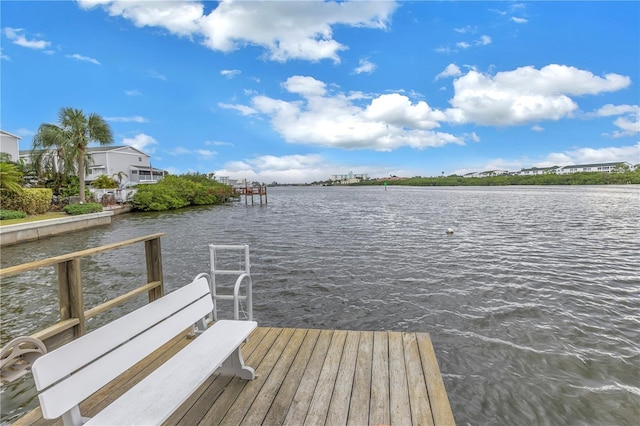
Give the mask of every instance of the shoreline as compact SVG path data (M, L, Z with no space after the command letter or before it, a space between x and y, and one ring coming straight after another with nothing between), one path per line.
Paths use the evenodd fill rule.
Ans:
M113 208L106 208L101 212L81 215L50 219L19 224L0 226L0 247L9 246L26 242L36 241L40 239L99 226L110 225L112 221L112 216L120 214L131 212L131 207L127 206Z

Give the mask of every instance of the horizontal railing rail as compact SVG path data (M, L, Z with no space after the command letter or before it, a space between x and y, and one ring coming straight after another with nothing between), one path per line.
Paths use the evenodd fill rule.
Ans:
M58 347L86 333L86 321L92 318L126 302L143 293L148 293L149 303L163 296L164 288L160 239L166 233L156 233L127 240L57 256L0 269L0 277L4 278L43 267L56 266L58 282L58 297L60 316L59 321L44 329L34 332L30 337L42 340L49 351ZM84 306L83 289L80 264L82 258L128 246L138 243L144 243L147 274L147 282L132 290L86 310Z

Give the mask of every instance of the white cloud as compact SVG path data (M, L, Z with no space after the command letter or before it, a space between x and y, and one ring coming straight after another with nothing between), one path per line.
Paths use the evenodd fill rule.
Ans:
M375 70L377 66L373 63L365 59L361 59L359 62L359 67L355 68L354 73L357 74L366 73L371 74Z
M467 33L473 33L477 31L478 30L474 27L470 27L472 26L468 25L464 27L462 27L454 28L454 31L462 34Z
M169 154L173 156L191 154L193 150L180 146L176 147L172 149L167 151Z
M256 113L255 109L248 106L236 104L220 103L217 105L221 108L226 109L230 109L238 111L240 113L245 116L251 115Z
M28 129L22 128L20 128L15 131L11 133L24 137L30 137L35 135L36 133L37 132Z
M100 66L100 62L93 58L85 56L78 54L73 54L71 55L67 55L68 58L76 59L76 60L84 62L89 62Z
M125 145L131 146L135 148L148 154L155 153L155 146L159 143L151 136L141 133L131 138L124 138L122 142Z
M456 47L463 49L466 49L472 46L467 42L458 42L457 44L456 42Z
M112 16L121 16L132 21L137 26L161 27L176 35L201 39L203 45L214 50L229 52L247 45L259 46L266 49L266 56L271 60L284 62L290 59L299 59L313 61L328 59L339 62L338 52L347 48L333 38L333 26L339 25L383 29L387 28L390 17L398 6L395 2L252 2L224 0L218 3L217 7L207 15L202 3L193 1L185 2L154 2L123 0L108 1L78 0L84 10L100 5Z
M223 76L229 79L236 77L236 76L241 74L241 71L236 69L232 70L221 70L220 73Z
M627 87L631 81L629 77L616 74L607 74L603 77L595 76L590 72L567 66L552 64L538 69L528 66L511 71L500 72L494 75L485 74L472 70L454 81L455 96L450 101L454 108L446 111L451 122L474 122L478 124L505 126L522 124L533 121L548 120L557 120L569 116L578 109L578 105L570 96L586 95L619 90Z
M0 47L0 59L2 60L6 60L10 61L10 57L7 55L3 53L2 54L2 50Z
M528 22L528 20L524 18L515 17L511 17L511 20L516 23L519 24L523 24Z
M127 116L123 117L105 117L105 120L113 122L129 122L144 123L149 121L144 117L140 116L139 116Z
M217 153L218 152L204 149L196 149L194 152L200 156L203 157L208 158L217 155Z
M234 144L229 142L219 141L206 141L205 140L204 145L209 146L234 146Z
M125 95L130 96L140 96L143 94L138 90L125 90Z
M250 182L255 181L267 183L277 182L282 183L307 183L326 180L338 170L343 170L342 166L327 164L322 156L314 154L306 155L292 155L280 156L266 155L240 161L232 161L225 164L223 169L215 171L216 176L227 176L233 179L246 179Z
M167 81L167 77L164 75L154 70L150 70L149 72L148 70L148 75L152 78L164 81Z
M220 105L229 108L234 108L244 113L251 110L255 113L269 118L274 129L288 142L351 149L371 149L381 151L389 151L405 146L419 149L442 146L450 143L464 144L462 139L451 134L433 131L446 117L443 112L432 108L424 101L412 102L407 96L396 93L377 96L368 103L361 93L348 94L330 91L324 82L305 76L292 76L282 86L290 93L299 95L301 99L289 101L275 99L265 96L256 96L252 98L252 107L243 107L236 105Z
M606 134L606 136L617 137L622 137L633 136L640 133L640 106L636 105L617 105L607 104L599 109L594 115L607 117L610 116L620 116L612 123L621 130L614 131L610 134Z
M34 40L36 39L28 40L22 33L24 30L20 28L5 27L4 30L5 36L15 44L24 47L39 50L44 49L51 45L51 42L43 40Z
M461 75L461 71L459 67L455 64L451 63L452 64L447 65L447 67L435 77L435 80L438 80L442 78L453 77Z
M476 40L475 43L477 45L486 45L491 44L492 40L490 36L484 35L483 35L479 38L481 39Z
M199 31L199 23L203 15L204 6L202 4L190 1L184 2L175 2L131 0L105 1L83 0L78 0L80 7L87 9L100 5L112 16L121 16L131 21L138 27L161 27L165 28L172 33L182 36L190 36Z
M541 126L537 124L533 126L532 125L531 130L536 132L540 132L544 131L544 128Z

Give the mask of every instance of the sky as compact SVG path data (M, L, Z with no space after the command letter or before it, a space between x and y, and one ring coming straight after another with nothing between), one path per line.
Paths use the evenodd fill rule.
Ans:
M640 1L413 1L122 1L100 0L58 1L4 1L0 2L0 128L21 137L20 149L27 150L41 123L56 123L60 107L72 107L104 117L113 129L114 145L130 145L151 156L152 166L176 174L195 172L268 183L309 183L352 172L373 178L451 175L471 172L625 161L640 164Z

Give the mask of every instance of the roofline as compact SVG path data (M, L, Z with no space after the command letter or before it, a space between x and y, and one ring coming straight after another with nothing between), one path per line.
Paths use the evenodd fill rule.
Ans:
M22 137L13 134L3 130L0 130L0 133L6 134L6 135L17 138L18 139L22 139Z

